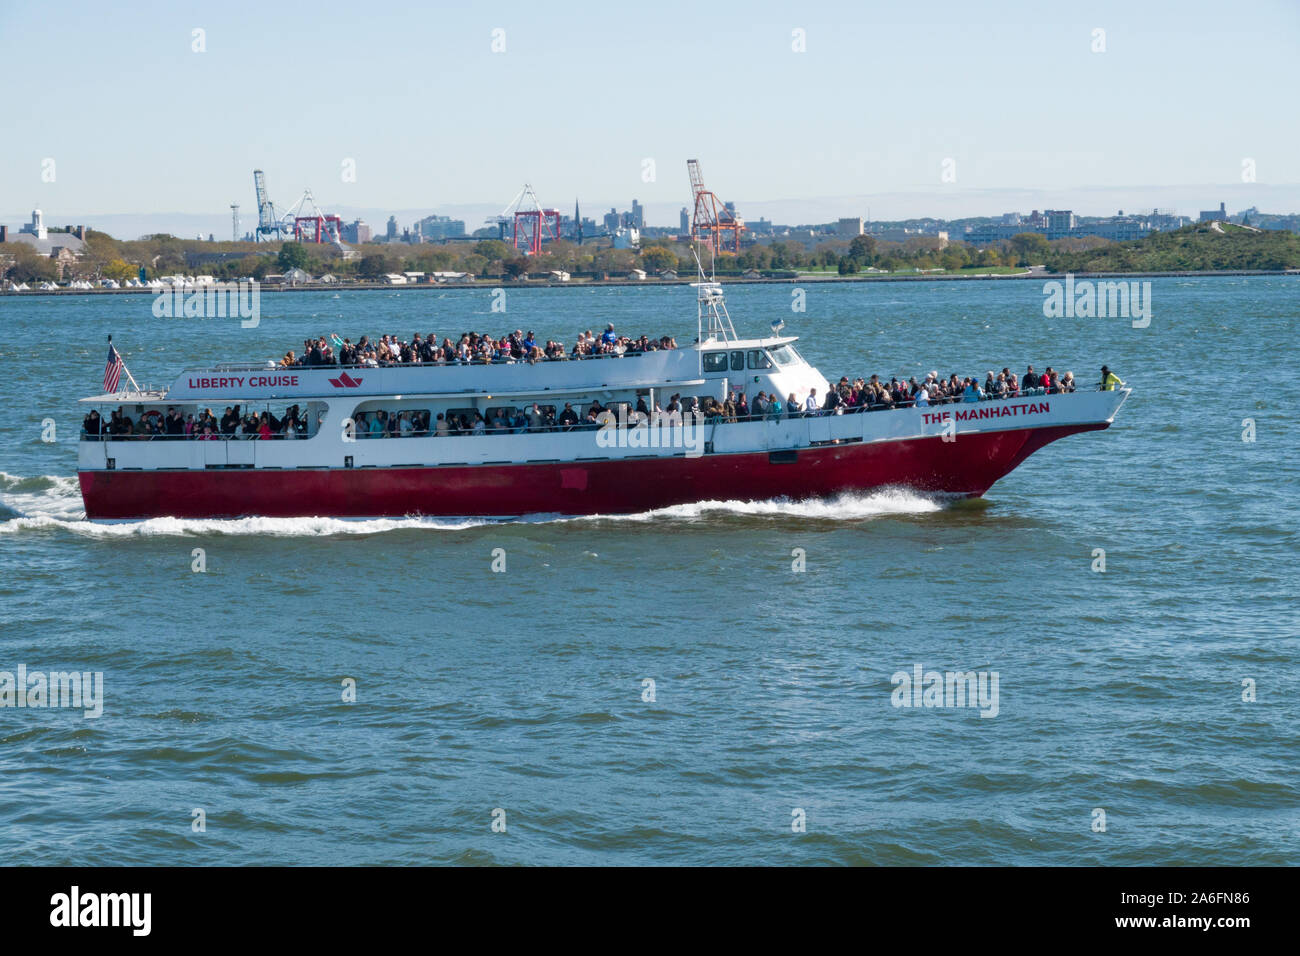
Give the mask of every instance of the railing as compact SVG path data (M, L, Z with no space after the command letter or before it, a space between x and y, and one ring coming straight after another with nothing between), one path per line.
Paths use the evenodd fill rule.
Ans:
M282 366L276 363L276 367L286 370L293 369L321 369L326 370L338 368L361 369L407 368L424 367L532 365L553 362L634 358L666 351L680 351L680 349L654 349L647 351L606 352L591 354L566 354L555 356L541 356L534 358L493 358L489 360L474 355L467 360L459 358L413 362L387 361L372 365L361 363L346 364L338 361L329 364L313 365L303 363L290 366Z
M635 358L660 352L683 351L679 348L658 348L644 351L627 349L623 352L606 352L591 354L566 354L555 356L540 356L536 358L493 358L488 360L475 356L467 360L458 358L412 362L386 361L371 365L359 362L351 363L334 362L316 365L299 362L287 366L273 360L262 363L219 363L212 366L187 367L181 370L183 374L207 372L262 372L274 370L318 370L327 371L341 368L362 369L506 365L527 365L567 361L587 361L609 359Z
M910 396L899 401L886 403L876 402L838 406L834 409L819 408L814 411L808 411L799 406L793 415L789 413L784 400L780 412L774 415L769 414L740 416L738 420L752 420L764 418L811 417L885 411L918 407L934 407L958 404L973 404L990 401L1007 401L1041 396L1071 394L1081 390L1076 386L1069 389L1034 388L1022 389L1003 395L982 394L976 399L968 399L964 393L929 399L927 405L918 405L915 399ZM1100 384L1091 390L1103 391Z
M176 435L164 434L111 434L105 431L92 436L83 427L80 433L80 440L85 441L109 442L114 441L246 441L268 440L257 434L225 434L219 433L206 436L197 433ZM278 433L269 436L269 440L295 440L305 441L315 436L304 434L298 434L291 439L286 434Z

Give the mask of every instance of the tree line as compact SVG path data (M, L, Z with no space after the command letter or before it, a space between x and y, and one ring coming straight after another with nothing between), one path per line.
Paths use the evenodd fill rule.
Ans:
M313 275L331 273L342 279L374 280L393 272L459 272L482 278L515 278L561 271L571 274L621 276L639 268L652 275L668 269L687 277L697 270L690 244L667 239L648 239L639 250L611 248L608 243L549 242L539 255L528 257L499 239L416 245L373 243L354 247L347 258L333 245L285 242L276 251L249 243L186 241L164 233L126 241L89 229L83 255L72 270L79 277L124 280L138 276L143 268L145 277L201 272L226 281L248 276L261 280L297 267ZM724 276L748 272L822 271L851 276L867 272L936 271L1041 265L1054 272L1179 271L1300 268L1300 235L1282 231L1258 231L1224 223L1215 229L1204 223L1123 243L1092 237L1074 237L1050 241L1040 233L1023 233L983 247L927 235L891 243L866 234L849 239L824 239L813 246L787 239L720 254L712 264L706 255L704 266ZM0 246L0 277L19 282L55 281L61 277L59 264L19 241ZM190 266L189 254L225 254L224 260Z

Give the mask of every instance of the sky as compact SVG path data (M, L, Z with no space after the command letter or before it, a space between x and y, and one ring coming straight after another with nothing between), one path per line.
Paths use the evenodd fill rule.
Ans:
M1293 0L1069 2L839 2L738 2L356 3L144 2L37 4L0 0L0 221L15 226L39 203L49 223L95 223L121 236L164 229L230 236L230 204L238 201L245 230L256 220L251 170L264 169L276 204L287 208L309 187L324 210L382 225L391 213L404 225L432 212L464 216L470 229L507 206L526 181L545 205L594 216L640 199L652 225L673 225L690 196L685 160L699 158L707 185L749 217L795 223L858 215L879 219L929 215L944 218L1051 207L1095 215L1159 206L1187 214L1218 206L1300 212L1300 128L1293 101L1300 79L1300 4Z

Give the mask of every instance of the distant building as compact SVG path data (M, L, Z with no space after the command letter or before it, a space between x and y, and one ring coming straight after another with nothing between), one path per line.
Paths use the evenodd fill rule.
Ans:
M1049 240L1071 237L1095 236L1119 242L1142 238L1157 228L1178 228L1184 217L1164 216L1158 226L1153 220L1158 217L1125 216L1121 209L1115 217L1105 217L1083 222L1070 210L1048 210L1041 214L1036 210L1025 218L1013 213L1002 214L998 222L978 224L969 228L962 238L967 242L977 245L1007 240L1021 233L1034 233L1043 235Z
M901 243L910 240L920 238L929 234L919 228L897 227L888 227L877 225L864 233L880 240ZM996 228L1007 228L1005 227L992 227Z
M397 239L398 233L398 227L395 215L389 217L389 219L387 223L386 234L387 241L393 241Z
M464 221L445 216L432 215L416 223L422 237L431 241L456 238L465 238L466 232Z
M837 220L835 227L835 236L843 238L850 238L856 236L862 235L864 231L864 225L862 217L854 217L850 218L841 218Z
M977 245L988 244L1009 239L1018 234L1026 232L1044 232L1045 230L1032 228L1019 224L1000 224L992 224L976 225L966 232L962 238L969 243Z
M1199 222L1228 221L1225 203L1221 202L1220 206L1218 210L1201 211L1199 214Z
M691 230L689 212L685 206L680 211L680 232L683 236L689 234Z
M1075 231L1075 235L1091 235L1115 241L1128 241L1144 237L1152 231L1148 221L1135 217L1125 217L1121 215L1098 221L1092 224L1078 226Z
M640 230L644 229L645 225L644 218L644 207L639 204L638 200L634 198L632 201L632 206L629 225L633 228Z
M344 242L355 244L362 244L369 243L372 239L372 230L363 220L357 219L350 223L344 224L342 231L342 237Z
M622 228L620 227L613 232L613 248L618 249L635 249L639 247L640 243L640 231L634 228Z
M600 231L599 224L590 218L580 216L576 219L569 216L563 216L560 225L560 235L576 241L596 236Z
M1008 239L1020 233L1042 233L1050 240L1063 238L1072 234L1079 222L1071 210L1047 210L1040 214L1036 209L1027 217L1022 217L1017 213L1006 213L1001 216L999 222L982 224L971 227L962 238L966 241L975 244L986 244Z
M33 236L39 240L44 240L48 238L48 231L43 221L43 212L39 209L33 210L30 223L21 227L19 233Z
M0 244L21 243L30 247L40 255L54 259L59 266L61 275L65 273L85 251L85 238L86 230L84 226L67 226L64 231L50 231L44 222L42 210L34 209L29 223L21 226L17 232L10 232L7 226L0 225Z
M1044 214L1046 221L1046 230L1048 239L1061 238L1070 234L1077 224L1077 219L1071 210L1046 210Z
M595 236L598 231L596 225L592 220L582 217L577 199L575 197L574 212L572 217L565 216L561 218L559 229L559 236L568 238L581 244L585 238Z
M1188 217L1158 210L1154 210L1148 221L1152 229L1156 231L1169 231L1179 229L1191 223Z

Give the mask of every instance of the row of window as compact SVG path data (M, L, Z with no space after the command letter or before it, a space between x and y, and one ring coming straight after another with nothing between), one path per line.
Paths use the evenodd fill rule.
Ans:
M768 352L762 349L723 351L709 351L703 353L703 368L706 373L714 373L731 371L738 372L746 370L766 370L774 366L783 367L799 362L799 356L791 346L783 345Z

